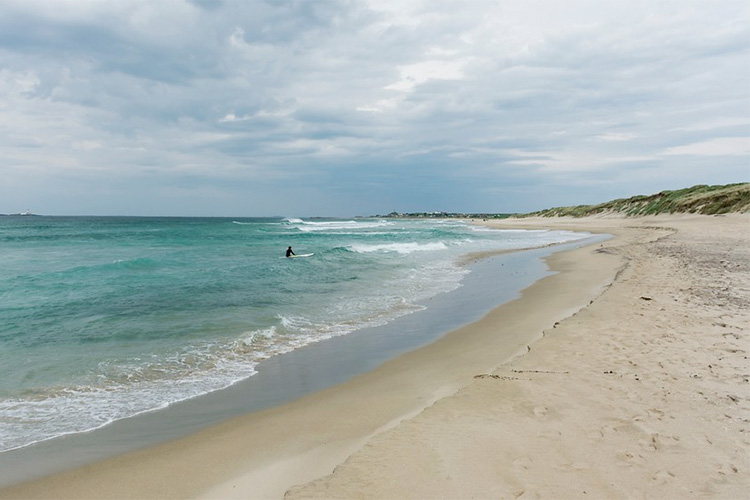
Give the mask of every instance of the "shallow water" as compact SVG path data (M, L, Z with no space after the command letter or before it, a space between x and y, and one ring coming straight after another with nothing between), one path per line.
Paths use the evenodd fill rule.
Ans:
M462 255L478 251L533 247L581 239L587 235L554 231L494 231L455 221L355 219L347 220L146 218L93 217L0 217L0 423L0 450L9 450L67 434L76 434L221 389L253 376L262 361L324 340L357 332L372 332L400 317L421 311L431 299L461 286L469 271L457 263ZM307 259L285 259L284 250L291 244L297 253L315 253Z

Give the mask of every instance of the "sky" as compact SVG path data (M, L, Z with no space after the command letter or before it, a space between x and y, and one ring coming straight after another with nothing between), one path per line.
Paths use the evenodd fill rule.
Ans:
M588 204L702 184L750 182L750 6L742 0L205 0L0 0L0 213L31 212L50 215L347 216L423 211L474 212L525 212L558 206Z

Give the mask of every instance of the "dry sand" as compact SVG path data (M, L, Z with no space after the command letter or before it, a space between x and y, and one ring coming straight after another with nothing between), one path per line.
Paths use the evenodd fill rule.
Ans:
M622 236L598 251L620 255L628 265L606 293L580 312L549 329L529 353L492 372L478 374L474 382L390 431L380 434L328 476L292 491L293 498L750 498L750 243L750 218L744 216L541 221L525 220L498 225L606 228ZM641 243L636 228L645 228L652 233L651 242Z
M96 463L87 467L0 491L0 498L282 498L350 498L748 498L750 480L750 215L733 215L722 217L688 216L674 217L518 220L496 224L503 227L549 227L608 232L618 236L611 241L551 256L547 261L558 273L527 288L520 299L499 307L482 319L347 383L273 409L242 417L174 442Z

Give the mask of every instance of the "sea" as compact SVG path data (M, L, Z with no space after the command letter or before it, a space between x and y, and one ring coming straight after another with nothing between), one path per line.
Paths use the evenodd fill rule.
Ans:
M462 287L472 270L462 262L472 253L544 247L586 238L586 234L562 231L495 230L458 220L367 218L336 219L266 218L90 217L0 216L0 453L66 435L81 433L223 389L255 376L261 361L291 353L309 345L381 326L429 307L431 299ZM297 255L312 254L306 257L285 258L289 245Z

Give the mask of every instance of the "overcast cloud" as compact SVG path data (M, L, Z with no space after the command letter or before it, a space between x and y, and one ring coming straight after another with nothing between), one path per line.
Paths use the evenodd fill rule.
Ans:
M750 181L750 14L746 0L603 1L559 0L361 0L235 1L185 0L0 0L0 214L26 210L48 214L218 215L345 216L420 210L509 212L594 202L697 185Z

